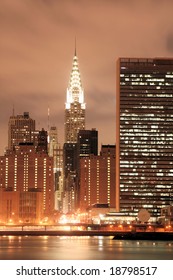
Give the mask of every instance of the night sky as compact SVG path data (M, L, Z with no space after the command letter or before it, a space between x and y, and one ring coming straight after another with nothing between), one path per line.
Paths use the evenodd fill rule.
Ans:
M0 0L0 136L0 155L3 155L4 149L7 145L8 121L14 107L15 115L29 112L31 117L36 120L36 129L48 128L48 106L50 110L50 125L57 125L59 134L59 142L64 143L64 113L66 97L66 92L72 67L75 43L75 36L77 43L77 53L83 88L85 93L86 111L86 129L97 128L99 137L99 144L115 144L115 134L116 64L117 57L172 57L173 51L173 0L167 0L62 0Z

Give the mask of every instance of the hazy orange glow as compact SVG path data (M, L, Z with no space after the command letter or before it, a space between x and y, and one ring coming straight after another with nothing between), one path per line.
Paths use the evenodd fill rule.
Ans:
M86 102L86 123L87 129L96 128L99 133L99 142L103 144L115 144L115 62L118 57L123 56L147 57L154 56L172 56L173 50L173 33L172 29L173 21L172 13L173 7L173 1L155 1L149 0L143 1L131 0L114 1L110 0L80 1L73 0L69 1L45 1L1 0L0 5L1 16L0 45L0 59L1 63L0 72L1 95L0 100L0 130L1 136L0 151L1 155L7 143L7 126L9 117L12 113L13 105L16 115L28 111L31 117L36 120L38 129L47 128L47 116L48 106L50 110L50 125L58 126L59 139L62 143L64 139L64 114L66 91L68 85L74 51L74 42L76 36L77 44L77 52Z

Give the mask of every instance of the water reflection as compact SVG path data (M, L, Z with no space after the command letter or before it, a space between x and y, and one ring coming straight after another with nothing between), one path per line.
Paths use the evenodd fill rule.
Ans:
M16 259L31 260L35 259L42 260L68 260L66 259L77 260L79 259L84 260L115 260L113 259L122 260L146 259L150 260L155 259L173 259L173 242L169 242L137 241L123 241L113 240L112 237L83 237L47 236L22 236L17 237L11 236L0 237L0 259L5 260Z

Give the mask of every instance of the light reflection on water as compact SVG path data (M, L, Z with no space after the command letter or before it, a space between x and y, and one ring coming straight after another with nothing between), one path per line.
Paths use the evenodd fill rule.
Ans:
M113 240L112 237L90 237L82 236L84 237L46 236L21 236L17 237L13 236L2 236L0 239L0 260L17 260L21 259L26 260L71 260L111 260L130 260L141 259L150 260L165 259L173 260L173 241L164 241L160 242L146 241L141 241Z

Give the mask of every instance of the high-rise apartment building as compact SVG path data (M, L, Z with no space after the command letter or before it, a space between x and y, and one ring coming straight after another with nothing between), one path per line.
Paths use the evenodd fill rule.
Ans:
M102 145L100 155L93 155L93 154L88 157L84 157L80 158L80 209L84 211L89 207L95 204L107 204L110 208L115 208L115 145Z
M117 63L117 72L116 113L116 210L136 216L141 208L147 209L152 217L158 216L162 207L173 203L173 59L151 58L120 58Z
M19 143L24 142L35 142L36 133L35 130L35 120L31 119L28 112L24 112L23 115L14 115L10 116L9 122L8 125L8 148L9 150L13 150Z
M4 208L0 207L0 217L3 218L7 223L9 217L14 219L18 223L20 219L23 222L39 222L41 218L47 217L51 217L54 209L54 190L53 167L53 158L48 156L47 152L42 151L37 151L33 144L34 143L21 143L16 150L12 151L5 155L0 157L0 204Z
M84 91L82 87L80 74L78 64L78 59L76 53L76 49L75 52L75 56L74 54L72 69L68 88L67 89L67 94L65 108L65 143L73 143L77 142L77 134L79 130L85 129L85 108L84 95Z

